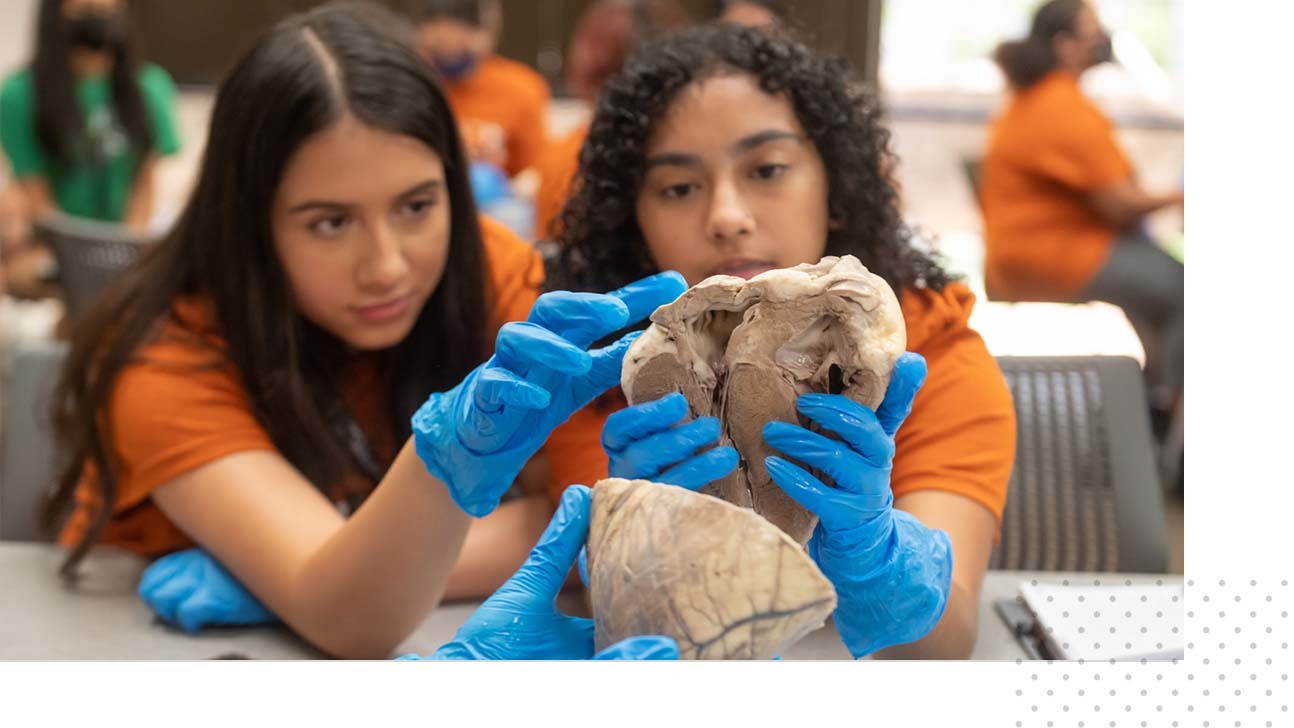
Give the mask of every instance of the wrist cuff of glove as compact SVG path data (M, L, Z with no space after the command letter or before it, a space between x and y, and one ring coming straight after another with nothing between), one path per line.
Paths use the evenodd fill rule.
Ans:
M502 485L488 481L493 478L507 477L506 468L488 467L486 463L477 461L486 459L506 461L510 456L506 451L485 456L472 452L458 443L456 433L447 429L444 423L453 419L442 415L444 408L451 406L444 393L432 394L411 418L411 428L416 453L429 474L443 483L456 506L469 515L478 518L487 515L495 509L512 478ZM455 457L456 450L462 454Z
M893 539L882 565L857 578L837 579L831 572L848 573L849 565L845 562L825 563L824 570L837 586L838 598L835 620L843 640L855 659L887 647L916 641L926 636L939 622L946 608L951 586L951 575L953 559L950 541L945 532L930 529L908 514L896 511L894 515Z

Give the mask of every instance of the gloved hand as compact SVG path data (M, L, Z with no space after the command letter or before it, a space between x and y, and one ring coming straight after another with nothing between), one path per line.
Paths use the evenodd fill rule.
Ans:
M762 429L765 442L829 476L835 483L830 487L798 465L776 456L767 457L764 462L772 479L800 504L820 517L809 543L809 553L836 589L838 602L833 617L845 644L856 659L888 646L919 640L931 631L943 615L950 589L953 556L947 533L928 528L911 515L893 508L890 474L895 450L894 435L911 410L913 398L927 375L924 358L909 352L898 358L885 398L875 412L840 395L808 394L798 397L797 411L842 438L837 441L790 423L770 422Z
M676 641L671 638L663 636L640 636L627 638L598 652L590 660L609 661L675 660L679 660L679 651ZM396 661L414 661L425 659L413 654L397 657ZM426 659L445 659L433 656Z
M608 647L594 655L593 660L679 660L679 655L678 645L674 639L664 636L639 636L627 638Z
M660 305L671 302L687 288L679 273L667 272L646 278L607 294L552 292L540 296L525 323L507 323L499 332L494 355L448 392L433 394L413 416L412 427L416 451L431 474L446 485L454 502L468 514L479 518L492 512L527 460L540 448L554 428L619 381L623 358L637 331L604 348L585 351L594 341L646 317Z
M478 608L451 640L426 659L481 659L506 660L588 659L594 656L594 624L592 619L564 615L557 611L555 601L588 535L590 520L591 489L582 485L572 485L564 492L556 513L527 560L514 575ZM619 642L598 654L599 659L669 659L669 646L659 642L668 638L640 638ZM671 641L673 657L677 659L677 645ZM425 659L409 654L398 659Z
M194 548L160 557L144 571L138 590L139 595L164 621L177 626L190 634L208 626L237 626L274 623L279 620L209 554L201 549Z
M654 401L634 405L614 413L607 418L602 435L602 444L609 457L609 473L612 477L650 480L696 490L732 472L738 462L738 453L731 446L715 446L697 455L698 449L716 444L720 434L720 423L716 417L704 417L676 426L688 413L687 401L682 394L675 392Z

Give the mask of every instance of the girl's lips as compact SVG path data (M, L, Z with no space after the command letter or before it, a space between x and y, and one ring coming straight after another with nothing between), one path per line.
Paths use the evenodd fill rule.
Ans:
M721 264L711 272L715 275L729 275L739 277L748 280L773 268L772 264L759 261L733 261Z
M372 306L355 308L355 312L362 318L371 322L381 322L398 317L405 312L409 305L409 296L403 296L388 302Z

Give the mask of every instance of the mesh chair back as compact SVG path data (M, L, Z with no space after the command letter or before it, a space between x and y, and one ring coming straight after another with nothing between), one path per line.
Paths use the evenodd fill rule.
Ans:
M52 248L59 267L59 280L64 290L68 314L72 317L78 316L90 307L104 290L138 259L143 250L142 240L119 226L60 215L39 222L36 226L36 236Z
M992 556L991 568L1048 571L1162 572L1167 566L1167 538L1163 503L1140 368L1134 359L1123 357L1003 357L998 360L1013 395L1018 421L1017 449L999 543Z

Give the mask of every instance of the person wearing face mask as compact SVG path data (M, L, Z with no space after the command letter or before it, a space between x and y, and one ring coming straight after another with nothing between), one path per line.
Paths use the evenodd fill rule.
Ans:
M418 49L439 73L473 160L495 165L513 176L533 166L546 140L545 123L551 93L544 78L528 66L493 53L503 21L499 0L420 0L415 15Z
M170 76L158 66L137 63L131 53L124 0L44 0L39 10L35 56L29 66L7 77L0 92L0 140L30 209L37 216L54 211L141 228L147 226L153 211L154 172L157 158L180 150L174 106L175 88Z
M687 12L676 0L599 0L585 9L575 27L567 49L564 70L567 90L575 97L593 107L604 82L620 70L634 47L644 40L687 27L692 21ZM551 239L577 169L579 152L590 129L586 121L562 137L551 141L542 152L536 166L540 179L535 201L535 238Z
M1091 5L1083 0L1052 0L1037 9L1028 38L1000 45L995 55L1014 92L1004 112L992 125L982 171L980 198L985 221L986 285L991 297L1008 300L1079 302L1101 300L1121 307L1138 333L1146 353L1146 375L1153 419L1161 434L1182 396L1184 341L1183 265L1158 246L1146 233L1144 217L1160 209L1183 205L1183 192L1152 193L1144 189L1114 134L1113 124L1080 90L1079 79L1087 70L1112 60L1112 43Z
M29 220L57 211L74 216L123 224L137 230L146 230L154 211L155 166L159 157L176 153L180 148L174 107L175 89L170 76L158 66L136 63L130 47L124 0L43 0L39 9L34 57L29 65L11 74L0 86L0 140ZM52 266L52 255L42 247L27 245L7 252L10 288L18 292L45 290L39 272Z

